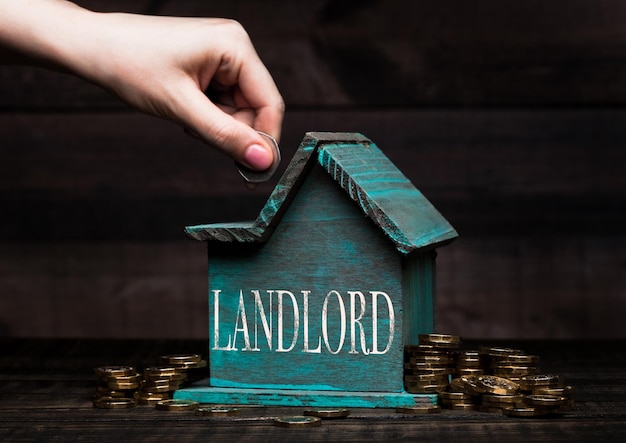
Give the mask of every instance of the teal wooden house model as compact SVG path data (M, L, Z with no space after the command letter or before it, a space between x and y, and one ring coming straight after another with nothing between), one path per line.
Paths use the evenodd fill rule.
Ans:
M208 243L209 295L209 380L193 387L177 391L175 398L199 400L206 403L362 407L394 407L414 404L418 397L434 397L406 393L403 384L403 347L408 344L417 344L418 334L433 332L436 249L457 237L457 233L433 206L370 140L358 133L307 133L291 162L256 220L248 223L213 224L187 227L188 236Z

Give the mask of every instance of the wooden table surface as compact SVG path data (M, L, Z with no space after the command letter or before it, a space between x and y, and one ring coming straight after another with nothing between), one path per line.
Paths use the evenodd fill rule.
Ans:
M92 401L96 380L92 369L100 365L131 364L140 367L157 363L160 355L193 352L207 355L205 341L128 340L16 339L2 338L0 342L0 442L42 441L148 441L208 441L212 442L255 441L311 441L315 442L408 441L496 441L503 442L582 441L613 442L626 441L626 341L473 341L464 343L468 348L482 345L515 347L540 356L542 371L562 374L567 384L574 386L576 404L571 412L547 418L514 418L496 414L445 410L439 414L408 416L384 409L352 409L350 417L337 420L324 420L321 427L304 429L284 429L273 426L273 417L303 414L302 408L247 407L235 418L200 417L190 412L169 412L156 410L153 406L141 406L128 410L104 410L93 408Z

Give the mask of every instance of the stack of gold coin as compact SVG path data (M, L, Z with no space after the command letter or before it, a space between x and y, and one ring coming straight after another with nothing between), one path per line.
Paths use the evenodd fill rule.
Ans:
M128 366L102 366L94 370L98 380L94 397L94 407L105 408L113 408L130 407L135 406L134 395L139 386L140 376L136 371L134 367ZM113 399L120 400L114 402Z
M559 407L558 412L564 412L571 411L575 403L574 398L574 388L570 385L566 385L562 387L556 387L536 386L532 387L531 391L531 395L550 395L560 397L564 397L567 401Z
M207 367L207 362L198 354L173 354L160 357L161 365L146 367L140 375L132 366L105 366L94 369L99 380L94 401L103 399L116 398L124 398L132 400L133 404L150 405L155 405L159 402L171 399L172 392L178 389L188 382L197 380L205 376L203 369ZM118 408L123 406L119 405L109 406Z
M186 375L184 371L180 370L174 365L159 365L145 368L143 372L143 378L139 392L142 404L155 404L162 400L166 400L171 397L171 393L180 388L186 379Z
M481 397L481 405L480 410L483 412L502 413L505 407L514 407L519 404L524 404L523 396L519 394L520 385L506 378L489 375L479 376L478 383L482 389L483 393Z
M482 394L481 401L480 411L483 412L498 413L502 414L505 408L524 407L526 403L523 395L518 393L506 394L502 395L490 394Z
M174 366L181 372L185 373L187 382L193 382L205 377L204 369L207 367L207 361L202 359L200 354L171 354L169 355L165 355L160 357L162 364Z
M476 350L458 350L454 352L455 370L455 374L458 378L463 375L482 375L486 373L486 369L485 360L482 354Z
M572 409L574 402L574 387L565 384L564 378L558 374L537 374L521 377L519 382L522 392L524 392L529 399L535 396L541 396L545 404L549 406L555 406L555 408L550 408L550 412L566 412ZM537 406L538 400L534 399L535 406ZM553 397L561 400L555 402Z
M410 393L433 394L445 389L448 383L449 375L454 372L454 361L452 351L459 346L460 340L458 336L439 334L420 334L419 339L419 344L405 346L404 353L404 383L406 391Z
M526 354L522 350L497 347L485 347L480 349L482 353L488 360L490 373L494 375L512 380L517 382L522 376L537 374L539 370L538 364L539 360L538 356Z
M439 394L439 403L443 408L460 410L475 409L476 405L474 401L474 396L470 394L464 392L456 391L440 391Z

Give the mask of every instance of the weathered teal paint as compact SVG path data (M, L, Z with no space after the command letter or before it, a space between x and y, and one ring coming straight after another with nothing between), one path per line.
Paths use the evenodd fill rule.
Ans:
M177 392L178 397L192 396L203 401L223 403L300 404L327 406L354 406L349 399L366 407L405 406L420 396L405 393L403 387L403 346L416 341L418 333L432 332L435 272L435 249L456 237L456 232L428 201L371 141L359 134L308 133L255 222L202 225L186 228L192 238L209 242L209 385Z
M296 407L324 407L328 408L339 407L364 408L393 408L410 406L419 403L428 403L437 404L437 395L377 392L346 392L324 391L294 390L246 389L219 388L199 385L194 387L179 390L174 393L174 399L192 400L210 404L262 405L271 406Z
M219 387L252 386L299 389L314 384L338 390L402 392L403 388L402 375L402 279L401 258L393 246L374 224L365 220L356 205L345 204L346 196L319 166L310 172L270 239L265 244L243 258L238 254L233 256L211 255L209 259L209 306L214 309L215 291L220 289L219 306L219 325L215 321L215 308L209 318L209 337L215 338L214 330L218 327L220 342L217 347L224 348L228 343L228 334L237 339L235 344L239 351L216 350L215 342L211 349L210 362L211 384ZM360 323L355 325L355 342L352 346L349 318L350 291L361 291L367 304L371 299L370 291L381 291L392 297L394 313L393 347L383 355L363 355L361 336L365 337L366 347L372 351L373 341L371 306L367 307ZM270 311L268 290L272 291L274 315L272 319L272 351L269 350L260 315L255 315L255 305L250 301L245 309L251 347L259 351L241 351L245 346L243 333L234 333L240 307L240 290L245 296L251 296L251 290L257 290L265 296L263 308L266 314ZM276 308L277 289L289 291L295 296L299 309L299 331L284 327L285 349L293 337L297 333L297 344L291 352L276 353L278 339ZM378 296L377 348L383 349L388 337L389 323L384 300ZM328 332L331 351L336 351L343 338L342 350L335 356L325 346L322 330L322 308L326 297L330 291L336 291L329 299ZM300 291L311 291L307 298L310 315L307 320L310 349L321 348L319 353L305 352L304 334L303 295ZM292 299L284 299L284 325L293 326ZM345 321L342 327L337 293L344 299Z
M436 250L428 250L424 252L414 252L403 259L403 287L405 312L404 319L404 334L405 344L412 345L418 344L418 335L431 332L435 330L434 308L435 304L436 286L435 260L436 256Z

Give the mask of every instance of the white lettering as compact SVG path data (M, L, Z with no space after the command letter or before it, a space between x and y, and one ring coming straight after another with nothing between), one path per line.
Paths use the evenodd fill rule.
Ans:
M251 350L249 334L244 302L243 296L243 292L244 291L240 290L239 300L234 329L233 336L232 350L236 351L239 349L236 347L237 337L237 333L242 331L244 338L244 345L243 351L247 351Z
M297 300L291 292L284 290L277 290L278 302L278 344L276 352L290 352L295 346L298 338L299 324L299 312ZM293 335L291 344L288 348L284 348L283 344L284 336L284 324L283 316L284 312L283 307L283 295L287 295L291 298L293 310Z
M212 351L261 351L260 343L267 343L265 350L283 353L292 352L301 341L301 352L315 354L326 352L336 355L343 351L346 340L350 340L348 354L379 355L388 353L393 345L395 334L395 313L391 297L384 291L369 291L369 301L362 291L347 291L348 300L337 290L331 290L322 298L313 296L310 290L301 290L299 298L288 290L251 290L247 293L240 290L237 298L224 298L221 290L211 290L213 312ZM380 306L386 306L388 316L380 315L379 310ZM254 325L247 315L254 308ZM385 324L389 326L387 340L383 348L385 335ZM225 313L234 313L234 317L224 318ZM348 320L350 331L347 337ZM349 320L346 314L349 308ZM286 305L291 302L291 309ZM265 335L265 340L258 335ZM272 302L277 299L276 305Z
M321 337L318 336L318 341L316 349L310 349L309 346L309 295L311 291L304 291L304 290L300 292L303 294L303 323L304 341L303 352L310 353L321 353Z
M263 329L269 349L272 350L272 296L274 291L270 290L267 291L269 295L269 323L268 321L261 298L259 290L252 290L255 301L255 348L252 350L259 351L258 344L258 317L260 316Z
M372 349L371 354L384 354L388 352L393 341L395 325L395 316L391 299L387 293L379 291L370 291L372 298ZM377 302L378 295L383 296L387 302L387 304L389 315L389 336L387 345L383 351L378 351L378 325Z
M346 316L344 303L341 294L335 290L331 290L325 297L322 310L322 331L325 347L332 355L338 354L341 350L345 341L346 323ZM335 295L339 304L340 316L340 335L339 333L340 340L335 351L332 350L328 339L328 302L331 295Z
M356 345L356 325L358 325L362 354L368 355L370 352L366 344L365 330L361 322L361 320L365 312L366 306L365 298L362 292L356 291L348 291L350 298L350 323L351 345L349 353L353 354L357 354ZM357 318L355 314L356 305L355 298L358 294L360 305L360 312Z
M232 350L231 345L231 338L229 335L228 344L224 347L219 346L219 324L220 326L219 317L219 297L222 290L213 290L214 302L214 307L213 311L214 317L214 341L213 350L228 351Z

